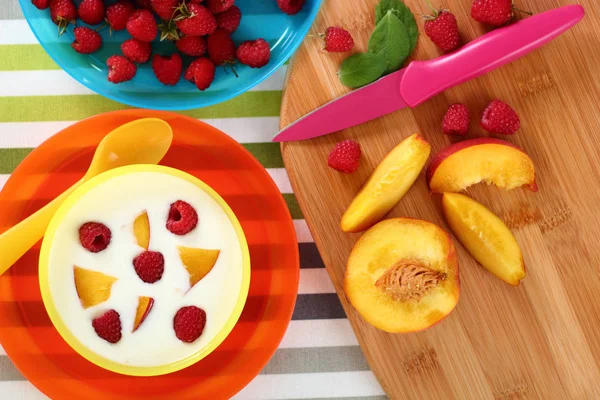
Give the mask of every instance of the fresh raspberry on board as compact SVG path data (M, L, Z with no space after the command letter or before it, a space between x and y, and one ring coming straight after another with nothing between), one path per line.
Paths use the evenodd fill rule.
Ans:
M126 25L126 30L130 33L132 37L145 42L150 42L154 40L158 32L157 25L151 12L147 10L143 9L134 11L129 18Z
M102 44L102 39L99 33L96 31L87 27L78 27L73 30L74 36L74 40L72 44L72 48L78 52L84 54L89 54L95 52L101 48Z
M154 55L152 62L152 68L158 80L165 85L176 85L180 79L181 74L182 72L183 64L181 56L177 53L174 53L169 56Z
M352 173L358 168L361 155L360 145L356 142L352 140L345 140L336 144L334 148L329 155L328 160L328 166L338 171L346 173Z
M103 314L103 315L92 320L92 325L95 331L99 337L105 340L110 343L114 344L120 341L122 334L122 328L119 313L113 309Z
M350 33L344 29L340 27L329 27L325 30L325 34L323 36L325 43L324 50L328 52L346 52L351 51L354 45L354 41Z
M131 80L135 76L137 72L137 68L135 64L125 57L119 55L115 55L107 58L108 74L108 80L113 83L119 83Z
M103 0L83 0L79 5L77 11L80 19L85 23L91 25L95 25L100 23L104 20L105 16L105 6Z
M166 224L167 229L174 234L179 235L184 235L192 231L198 225L198 215L195 209L188 203L181 200L176 200L170 207Z
M240 62L253 68L260 68L266 65L270 59L270 45L263 39L261 38L256 40L243 42L236 50L236 57Z
M41 10L47 9L49 6L49 4L50 0L31 0L33 5L37 8Z
M532 13L515 8L513 0L474 0L472 5L471 12L472 18L479 22L488 24L494 26L500 26L508 24L511 20L513 16L513 11L516 10L530 15Z
M303 7L306 1L307 0L277 0L277 4L280 9L285 13L291 15L297 14Z
M212 13L216 14L224 12L234 5L234 0L206 0L206 5L208 8Z
M82 246L90 252L97 253L107 248L111 240L111 230L104 224L97 222L88 222L79 227L79 239Z
M134 38L132 38L127 40L121 44L121 50L124 56L128 58L130 61L138 63L146 63L150 58L152 50L152 46L150 42L144 42Z
M126 29L126 25L128 20L131 15L135 10L135 6L130 1L126 0L120 0L106 8L106 20L113 31L118 31Z
M166 21L171 20L174 15L176 10L179 5L179 0L150 0L152 8L157 15L162 19Z
M180 9L181 14L176 22L177 28L184 34L190 36L204 36L213 33L217 28L217 22L215 16L211 13L209 9L201 5L195 4L191 4L185 5L184 3Z
M442 10L440 11L436 11L433 15L424 17L426 21L424 25L426 35L444 52L448 52L454 50L460 46L460 38L457 21L453 14L446 10Z
M442 123L442 127L444 134L451 135L465 135L468 131L470 120L468 108L465 105L458 103L451 105L448 109L443 119Z
M59 34L63 34L70 22L74 24L77 18L77 10L75 5L72 0L50 0L49 4L51 19L59 28Z
M520 119L517 113L507 104L499 100L493 100L484 111L481 120L481 126L487 131L494 134L512 135L518 131L520 127Z
M204 329L206 322L206 314L204 310L195 306L187 306L179 309L175 315L173 321L173 328L178 339L187 343L192 343L200 337Z
M208 55L215 65L231 64L235 62L236 53L236 49L233 41L228 33L221 29L217 29L213 34L209 35L207 42Z
M231 34L239 27L241 20L242 16L241 11L238 7L234 5L228 9L224 12L217 15L216 17L218 28L222 29Z
M133 260L133 266L139 278L146 283L154 283L162 278L164 270L164 257L160 252L152 251L145 251L137 255Z
M194 57L198 57L202 56L206 53L207 47L206 41L204 37L198 36L185 36L176 41L176 46L179 51L183 54Z

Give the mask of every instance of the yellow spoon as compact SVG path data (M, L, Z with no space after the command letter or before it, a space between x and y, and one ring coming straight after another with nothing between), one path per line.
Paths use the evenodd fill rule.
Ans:
M164 156L172 143L172 129L165 121L154 118L145 118L136 120L116 128L103 139L97 148L90 166L84 177L41 209L0 235L0 274L2 274L34 245L42 238L51 219L59 207L69 195L84 182L108 170L127 165L138 164L157 164Z

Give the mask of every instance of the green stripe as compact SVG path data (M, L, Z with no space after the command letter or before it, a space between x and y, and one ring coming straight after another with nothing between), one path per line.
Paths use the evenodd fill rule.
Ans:
M283 194L283 196L290 212L292 219L304 219L303 215L296 198L294 194L288 193L287 194Z
M3 54L0 58L0 71L29 70L55 70L60 68L47 54L40 45L35 45L4 45L0 46L0 54Z
M65 96L42 96L8 97L2 98L2 107L0 107L0 122L30 122L53 121L70 121L84 119L101 113L132 108L98 95L69 95ZM281 91L252 91L243 94L227 102L208 107L186 111L182 111L179 113L200 119L213 118L273 117L279 116L281 97Z
M256 144L248 144L244 145L252 154L256 158L267 168L282 168L283 164L278 144L267 143ZM0 150L0 174L11 174L17 166L33 149L31 148L5 148ZM292 215L301 215L295 198L287 200Z

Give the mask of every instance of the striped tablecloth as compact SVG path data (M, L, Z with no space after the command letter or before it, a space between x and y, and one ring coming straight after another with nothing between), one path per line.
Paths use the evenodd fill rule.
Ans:
M241 399L349 399L362 400L385 399L384 394L366 363L298 207L283 165L278 145L268 142L278 129L281 92L286 71L284 67L252 91L226 103L203 109L184 112L222 130L243 144L263 163L283 194L292 214L300 244L301 268L299 294L293 319L278 351L260 375L235 397ZM78 120L101 113L124 108L124 106L96 95L69 77L47 56L30 31L21 13L17 0L0 0L0 190L18 164L28 153L51 135ZM40 399L46 398L18 372L0 346L0 400Z

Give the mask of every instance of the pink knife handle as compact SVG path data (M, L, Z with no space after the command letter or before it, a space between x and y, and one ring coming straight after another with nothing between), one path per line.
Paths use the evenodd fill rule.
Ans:
M584 8L578 5L572 5L555 9L527 18L507 27L495 30L469 43L453 53L428 61L414 61L407 67L400 86L401 95L410 107L414 107L446 89L482 75L519 58L550 41L579 22L584 17Z

